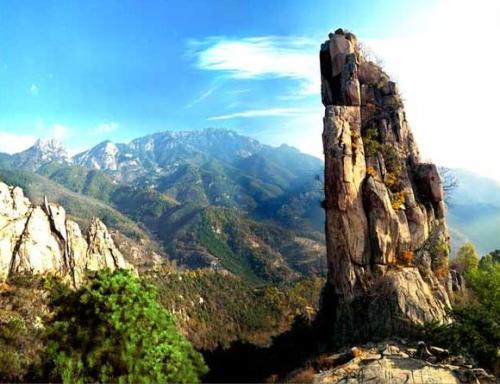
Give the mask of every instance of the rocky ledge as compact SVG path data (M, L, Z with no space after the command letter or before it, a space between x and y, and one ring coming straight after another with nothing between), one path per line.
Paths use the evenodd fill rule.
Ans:
M97 218L92 219L87 232L83 234L78 224L67 217L64 208L58 205L50 203L45 198L45 203L41 206L35 206L25 197L21 188L9 186L0 182L0 283L13 274L25 272L59 275L75 286L79 286L86 270L131 268L115 245L105 225Z
M484 384L496 383L496 378L480 368L474 368L473 362L464 357L450 354L448 350L433 346L428 346L422 342L411 344L402 339L398 341L388 341L377 343L368 343L358 347L347 348L336 354L322 356L310 362L307 367L295 371L289 375L286 382L312 382L316 384L338 383L343 384L383 384L387 383L396 384L429 384L433 383L452 384L477 383Z

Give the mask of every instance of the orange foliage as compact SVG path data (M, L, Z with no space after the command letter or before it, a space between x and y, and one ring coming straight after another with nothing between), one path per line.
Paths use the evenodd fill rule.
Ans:
M434 269L434 275L442 282L446 281L446 280L448 277L449 270L447 265L443 264L438 266Z
M414 255L413 251L409 250L407 250L402 253L400 257L401 261L406 265L410 265L413 263Z
M393 193L392 200L392 208L395 210L401 209L403 206L405 202L405 199L404 192L401 191L394 194Z
M372 166L368 166L366 170L367 175L374 177L378 176L377 175L377 172L375 168Z
M355 357L359 357L363 355L363 350L357 347L353 347L351 350L352 355Z

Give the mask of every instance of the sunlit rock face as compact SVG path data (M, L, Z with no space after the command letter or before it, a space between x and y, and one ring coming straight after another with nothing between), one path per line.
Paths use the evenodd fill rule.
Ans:
M378 65L365 60L356 38L353 34L339 29L321 46L320 59L322 86L322 100L325 107L323 139L325 159L325 197L327 252L329 274L324 303L334 320L332 326L338 341L401 334L426 321L446 321L446 309L449 305L448 278L448 258L450 241L446 223L442 183L435 164L421 163L418 149L406 118L402 99L396 86Z
M307 368L295 370L288 376L286 382L299 382L298 378L306 377L303 373L307 372L311 382L318 384L377 384L381 383L402 384L429 384L433 383L460 384L471 383L492 384L497 383L496 378L483 369L474 367L474 361L460 355L454 355L448 350L420 342L415 343L401 338L401 342L389 340L343 348L335 354L324 355L309 364Z
M27 272L58 275L66 280L73 286L77 286L81 283L86 271L107 268L113 270L119 268L131 268L115 245L105 225L98 219L92 219L87 234L82 234L78 224L67 218L64 208L55 204L51 204L46 201L42 206L34 206L24 195L22 189L16 187L12 187L0 182L0 281L4 281L13 274Z

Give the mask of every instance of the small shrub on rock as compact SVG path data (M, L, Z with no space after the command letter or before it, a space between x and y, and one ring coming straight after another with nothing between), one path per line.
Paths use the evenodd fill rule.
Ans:
M400 191L398 192L393 194L391 203L394 210L397 210L402 209L405 203L405 199L404 192Z
M378 132L376 128L370 128L368 129L367 129L365 134L362 139L363 141L364 148L365 154L367 157L374 156L376 155L379 150L380 150L381 146L380 142L378 140Z

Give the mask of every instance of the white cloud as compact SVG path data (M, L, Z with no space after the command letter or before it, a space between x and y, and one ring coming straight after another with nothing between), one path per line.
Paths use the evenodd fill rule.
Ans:
M103 122L99 124L93 132L93 134L97 135L106 134L115 131L119 126L120 125L116 122L113 121L109 122Z
M244 118L280 116L294 116L301 115L305 113L310 112L310 109L300 108L271 108L269 109L249 110L237 112L229 114L210 117L209 116L208 120L226 120L238 118Z
M189 47L194 53L197 60L196 65L199 69L224 72L227 76L238 79L285 78L297 80L300 85L299 93L305 95L317 93L320 89L319 65L317 59L318 42L313 39L294 37L265 36L239 39L224 37L193 41L189 41Z
M50 133L51 138L55 139L60 141L66 138L69 134L69 130L67 127L62 124L58 123L52 125Z
M34 96L37 96L39 93L39 88L36 84L32 84L29 89L30 94Z
M256 138L263 142L278 146L284 143L291 145L301 150L302 152L310 154L319 158L323 158L323 151L321 138L323 127L323 107L318 105L318 108L313 108L279 122L280 130L277 135L276 129L267 129L257 132Z
M70 135L71 130L65 125L61 123L46 123L44 119L38 116L35 121L34 126L36 134L39 138L46 139L55 139L61 141L68 138Z
M500 1L477 0L473 3L460 0L442 0L422 15L419 24L426 27L413 33L392 38L367 41L373 50L384 59L386 70L396 78L403 95L409 121L417 138L423 156L443 165L464 168L500 180L500 170L496 156L500 139L500 119L498 112L500 105L500 51L497 40L500 35L500 24L497 19L500 12Z
M464 168L500 180L500 168L497 161L498 145L500 141L500 70L500 47L497 40L500 35L500 0L439 0L422 6L418 12L404 14L387 27L394 35L375 40L369 35L359 34L358 38L372 47L374 52L383 59L387 72L397 81L404 98L408 119L416 136L423 158L447 166ZM278 37L237 38L221 37L191 42L198 68L209 71L219 71L232 78L241 79L286 78L300 82L300 95L317 95L319 109L320 82L318 52L322 39ZM318 110L318 117L313 113L284 113L280 107L275 109L246 111L210 118L214 120L260 116L291 116L280 124L287 137L277 132L266 136L269 141L286 141L309 153L319 154L321 150L322 111ZM279 99L293 101L293 95L278 95Z
M29 135L19 135L4 131L0 131L0 152L12 154L25 150L33 145L37 138L33 136Z

